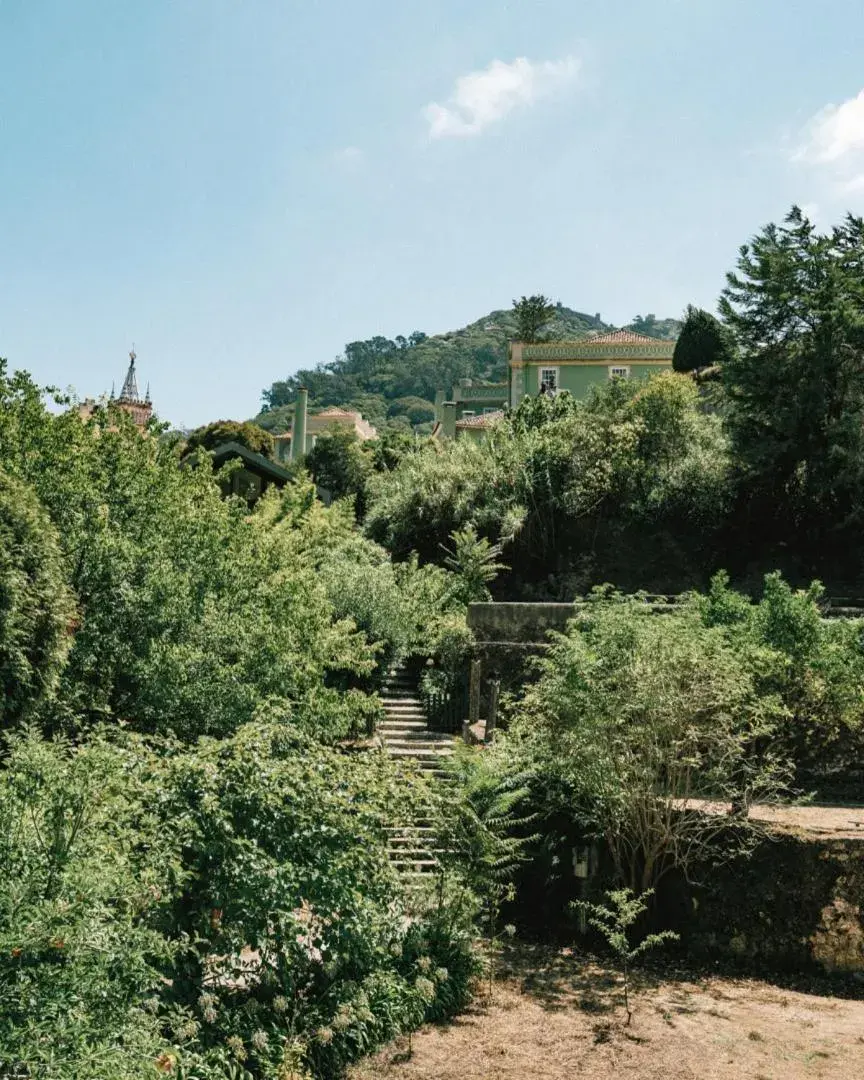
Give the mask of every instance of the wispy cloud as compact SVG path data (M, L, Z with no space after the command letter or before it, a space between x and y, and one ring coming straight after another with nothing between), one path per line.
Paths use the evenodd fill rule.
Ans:
M855 96L839 104L829 104L814 115L801 131L790 152L790 158L796 164L809 167L824 197L833 202L841 201L858 203L864 191L864 89Z
M528 106L541 99L555 95L571 85L578 76L580 65L577 57L569 56L556 61L533 62L522 56L509 63L495 58L486 69L472 72L457 78L452 93L444 103L431 102L422 111L429 126L429 138L434 139L480 135L487 127L502 120L517 108Z
M820 164L835 163L864 151L864 89L858 95L838 105L831 104L819 111L805 127L802 140L793 152L793 159Z

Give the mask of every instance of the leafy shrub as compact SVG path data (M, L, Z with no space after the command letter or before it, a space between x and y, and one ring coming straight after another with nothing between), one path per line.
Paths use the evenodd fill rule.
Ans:
M289 1061L323 1079L340 1075L346 1063L426 1018L446 1016L465 1003L476 967L470 923L441 899L425 914L407 914L403 885L388 860L386 826L411 814L417 794L384 755L347 755L317 745L279 722L246 726L232 737L177 751L170 743L148 747L137 737L93 733L84 748L45 742L31 734L8 739L0 793L0 1041L6 1056L64 1080L158 1075L159 1070L226 1080L242 1066L258 1077L278 1077Z
M241 422L226 420L220 420L196 429L189 434L184 452L191 453L198 449L213 450L224 443L235 442L258 454L265 456L272 456L274 449L274 441L270 432L254 423L246 421Z
M335 425L332 429L320 435L305 460L306 467L318 486L327 491L333 499L354 497L357 516L361 518L365 512L367 479L371 470L371 462L355 432Z
M860 766L864 744L864 628L860 620L823 618L819 605L824 591L818 582L803 590L793 590L777 572L766 576L761 600L756 604L728 587L728 576L721 572L713 580L701 608L705 624L722 627L725 637L751 675L761 697L778 701L780 708L770 748L792 762L804 782Z
M336 689L346 676L361 676L373 669L373 653L349 622L336 618L314 565L304 554L309 545L303 533L318 522L299 514L291 530L263 529L240 500L223 500L209 470L181 469L175 452L152 437L142 437L124 416L112 427L82 421L74 411L52 416L43 406L38 389L26 377L0 378L0 428L5 469L34 487L57 531L70 583L80 602L81 618L55 697L42 712L45 724L71 730L113 717L150 732L174 732L190 740L201 734L227 734L250 721L264 702L275 701L296 724L307 718L327 737L337 739L353 726ZM332 730L324 732L328 706L332 715Z
M66 582L57 533L32 490L8 476L0 468L0 725L7 726L24 719L35 704L53 692L70 646L74 604Z
M140 748L127 750L97 740L75 750L62 744L47 744L29 734L7 738L0 784L0 1044L5 1062L22 1061L30 1075L48 1074L61 1080L87 1080L92 1077L130 1079L158 1075L153 1063L172 1045L162 1028L166 1013L161 1004L164 967L170 957L170 943L147 922L179 883L175 840L163 831L153 811L160 798L153 759Z
M732 856L725 816L705 812L702 800L738 801L742 797L770 799L784 789L790 767L782 746L773 741L782 710L775 696L761 692L752 669L728 641L722 628L705 626L695 600L669 614L655 615L644 602L597 593L563 635L556 635L547 656L540 661L541 676L514 711L512 736L507 744L515 769L533 769L540 808L549 816L560 810L579 820L585 833L603 838L609 850L620 882L641 893L675 867L687 875L700 865ZM738 840L746 848L756 836L743 829ZM759 745L769 747L768 753L756 754Z
M613 380L582 403L563 393L554 398L527 398L480 444L460 439L440 449L406 456L394 470L371 478L365 527L368 535L401 559L414 549L423 560L438 561L453 534L472 527L478 537L504 545L504 555L514 571L503 579L510 593L552 575L560 581L578 568L582 579L572 586L581 590L607 579L665 591L693 585L710 564L732 494L727 443L718 418L700 411L698 391L688 377L667 373L646 381Z

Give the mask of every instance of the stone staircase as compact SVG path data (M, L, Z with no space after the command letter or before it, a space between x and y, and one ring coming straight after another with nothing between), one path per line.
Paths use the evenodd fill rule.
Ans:
M442 762L453 753L453 738L449 735L430 731L418 691L416 679L402 667L389 671L382 685L380 696L385 712L385 719L378 725L378 735L384 747L391 756L408 764L414 764L425 773L441 777L443 773Z
M378 726L377 733L382 745L390 756L410 767L415 767L425 777L445 784L444 760L453 754L453 736L430 731L418 690L417 681L405 668L391 669L384 680L380 694L386 717ZM392 825L388 830L388 844L391 862L403 877L421 884L425 876L434 873L438 865L437 856L440 852L434 828L426 819Z

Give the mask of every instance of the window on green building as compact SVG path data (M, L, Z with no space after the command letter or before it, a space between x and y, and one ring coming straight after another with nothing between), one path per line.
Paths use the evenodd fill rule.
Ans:
M558 388L558 381L559 369L556 367L547 367L539 369L539 382L540 388L550 392L555 392Z
M609 377L613 378L617 377L622 378L629 378L630 374L630 368L626 366L610 366L609 373Z

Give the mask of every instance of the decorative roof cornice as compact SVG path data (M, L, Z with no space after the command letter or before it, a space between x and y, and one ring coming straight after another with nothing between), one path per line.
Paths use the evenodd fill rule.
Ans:
M522 349L522 359L526 361L571 360L603 360L626 359L665 360L671 363L676 342L649 338L622 332L622 336L608 335L576 341L535 344L525 344Z

